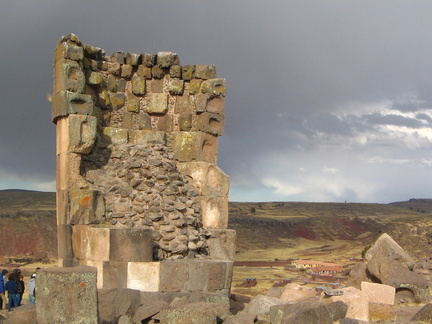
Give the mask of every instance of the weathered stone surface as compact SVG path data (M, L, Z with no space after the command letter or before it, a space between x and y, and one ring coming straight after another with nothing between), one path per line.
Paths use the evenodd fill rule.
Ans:
M208 196L227 197L229 189L229 176L224 173L221 169L214 165L210 163L206 162L188 162L184 163L179 163L178 166L179 170L190 178L194 187L195 187L199 194L203 196Z
M87 84L93 86L100 86L103 84L104 80L103 76L100 72L88 71L86 74L86 76Z
M357 262L351 269L349 274L349 278L347 284L349 286L356 287L354 288L361 289L361 283L364 282L371 282L367 275L367 264L363 262Z
M189 95L186 95L182 96L178 96L176 97L175 108L175 113L179 114L188 113L192 113L193 111L193 107L191 103L190 102L190 97Z
M314 289L308 287L304 287L299 285L295 283L289 283L283 287L283 290L280 299L285 301L286 302L296 302L308 299L313 298L317 295Z
M98 323L98 312L96 280L97 274L96 268L83 266L63 268L53 268L41 269L38 273L38 277L36 282L37 296L36 312L38 323Z
M165 68L169 67L174 64L175 59L177 54L170 52L158 52L157 57L157 63L160 67Z
M188 81L189 81L195 78L195 65L184 65L186 66L182 66L182 76L183 80Z
M152 241L151 230L142 228L135 228L131 229L96 226L85 226L81 225L73 227L74 249L75 257L80 260L108 261L131 262L148 262L152 260ZM103 245L96 243L104 241Z
M272 324L293 323L312 323L329 324L333 324L333 320L329 311L326 305L321 302L317 301L302 301L293 304L279 305L271 307L270 312L270 321Z
M147 143L151 141L157 141L163 143L167 142L166 141L166 135L164 132L147 130L134 130L130 132L130 142L133 144L143 144Z
M125 105L126 97L124 93L109 93L110 100L111 104L111 107L115 110L117 110L121 108Z
M264 314L270 312L270 308L277 305L282 305L286 304L286 302L280 299L272 297L261 295L257 295L256 297L252 299L247 310L248 313L256 315Z
M128 143L129 132L125 129L122 129L110 127L104 127L103 129L102 127L102 132L101 136L103 141L116 145L124 144Z
M423 275L419 274L402 267L396 267L392 269L387 278L387 284L395 288L404 288L408 289L412 291L417 302L426 302L429 298L429 283Z
M97 102L98 106L104 109L108 109L111 108L110 96L108 91L103 88L99 88L98 93Z
M200 93L201 86L203 82L203 80L199 79L192 79L191 81L190 79L189 92L192 95L196 95L194 94Z
M225 124L225 119L223 115L205 112L200 114L199 115L197 121L197 130L205 132L211 134L220 136L223 135Z
M139 77L144 77L146 79L151 79L152 75L151 68L144 65L139 65L137 70L136 75Z
M190 131L192 128L192 114L186 113L184 113L180 115L178 120L179 126L180 131Z
M147 101L146 111L150 114L164 114L167 112L168 108L168 98L167 94L163 93L151 93Z
M142 56L142 61L145 66L150 67L151 67L156 64L156 60L157 54L148 54L144 53L140 56Z
M226 93L226 83L225 79L210 79L203 82L200 89L202 93L207 93L215 95L225 95Z
M133 65L131 66L136 66L138 63L139 62L140 54L134 53L127 53L126 56L125 60L126 64Z
M163 309L154 317L162 323L171 324L213 324L217 323L217 318L228 314L219 314L220 310L217 304L211 303L198 302L196 303L188 304L183 307L171 309Z
M427 323L432 323L432 304L430 303L428 303L420 309L411 319L411 321L421 321Z
M320 301L321 301L327 304L332 302L341 301L348 305L348 310L346 316L350 318L355 319L366 321L369 321L369 301L367 295L363 292L353 287L347 287L340 289L344 291L344 295L340 296L324 297L323 298L324 294L321 295Z
M122 65L121 66L121 74L120 74L122 78L127 78L127 79L131 77L133 72L133 66L129 64L124 64Z
M156 300L154 301L150 301L143 304L138 308L133 317L133 323L140 323L145 320L148 319L158 313L163 309L165 309L168 307L168 303L162 300Z
M215 162L215 154L214 154L217 150L217 138L211 138L212 135L206 134L202 132L181 132L177 133L174 133L173 146L174 159L175 159L181 162L199 161L203 161L213 163Z
M84 56L84 51L82 47L77 45L70 42L62 42L57 45L55 53L55 61L62 59L68 59L76 61L82 60Z
M59 91L65 90L77 93L83 93L85 88L85 76L80 66L76 61L68 60L60 60L55 63L55 75L56 77L55 82L54 93L61 92Z
M213 197L202 197L200 204L201 204L202 221L204 228L217 228L226 229L228 226L228 199L221 197Z
M184 90L184 81L179 79L171 79L169 82L168 89L169 93L173 95L182 95Z
M251 314L245 311L240 311L242 312L239 312L235 315L229 315L225 321L222 323L227 324L252 324L256 322L257 317L255 314Z
M141 112L139 115L139 130L151 130L152 128L151 122L151 118L147 113Z
M1 323L6 324L37 324L36 317L36 308L35 304L31 303L27 303L23 304L19 307L14 308L13 312L8 312L6 319Z
M371 275L372 275L379 279L382 283L387 284L390 273L395 267L401 267L410 270L414 267L415 262L391 237L384 232L366 253L367 268Z
M327 307L330 313L332 320L336 322L337 321L345 317L347 313L348 309L348 307L344 302L340 301L335 301L337 302L334 302L327 304Z
M71 114L92 115L93 111L93 102L91 96L82 94L75 93L67 91L62 91L55 94L52 100L52 120L55 121L59 117L66 116Z
M169 133L173 131L173 127L174 127L173 123L173 119L172 116L168 115L163 116L157 117L156 117L158 121L157 124L157 129L166 133Z
M127 287L131 289L136 289L142 291L152 292L156 292L160 291L160 287L161 285L160 280L161 266L161 262L129 262L128 267L127 283Z
M99 193L93 190L88 190L83 189L79 190L71 190L69 193L69 207L70 205L69 214L69 220L70 224L93 224L101 222L104 216L105 212L105 207L104 203L103 198Z
M69 126L69 151L74 153L87 154L91 151L95 142L96 136L96 131L97 121L94 116L90 116L73 114L69 116L68 120Z
M98 300L98 305L97 305L99 314L100 322L105 323L116 323L122 315L126 315L133 316L138 309L140 305L140 293L138 290L126 289L100 289L97 294Z
M195 77L199 79L204 79L204 80L217 78L216 77L216 69L215 65L196 65L195 68Z
M170 67L170 72L169 70L170 77L175 78L181 78L182 74L182 67L179 65L174 65Z
M235 247L236 237L236 231L227 229L207 229L211 233L211 237L207 241L208 247L209 245L210 256L212 260L227 260L234 261L235 251L236 251Z
M361 282L361 291L367 295L369 302L381 304L385 304L394 305L395 297L395 288L391 286L387 285L373 283L365 282Z
M132 90L133 94L138 95L144 95L146 91L146 86L145 77L140 77L136 75L132 78L131 84L132 82Z

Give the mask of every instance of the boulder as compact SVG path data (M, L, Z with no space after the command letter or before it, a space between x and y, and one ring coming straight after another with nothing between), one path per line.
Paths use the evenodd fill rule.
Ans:
M247 308L247 310L250 314L261 315L259 314L264 314L269 312L271 307L273 306L286 304L286 302L278 298L261 295L257 295L249 304Z
M156 301L151 301L142 305L138 308L134 314L132 319L133 323L141 323L142 321L147 319L153 316L162 310L168 307L167 303L161 300L154 300Z
M414 272L401 267L395 267L390 273L387 280L388 284L389 285L396 288L396 289L401 288L408 289L413 292L414 296L416 302L426 302L429 297L429 291L428 282L424 276L420 274Z
M126 315L132 316L137 310L140 305L140 291L136 290L128 289L113 288L115 289L98 289L98 305L99 321L103 323L116 323L121 316Z
M367 269L371 275L384 284L388 284L388 278L392 270L397 267L401 267L411 271L416 263L389 235L384 232L366 253Z
M290 283L286 285L285 285L282 292L281 296L279 298L284 301L287 302L295 302L308 299L313 298L317 295L314 289L307 287L301 286L295 283Z
M19 323L24 324L35 324L37 323L36 318L36 308L35 304L31 303L28 303L16 308L12 312L8 312L5 321L0 323L9 324Z
M258 317L254 314L251 314L245 311L240 311L242 312L239 312L235 315L229 315L225 321L222 323L227 324L253 324L257 318Z
M411 321L421 321L427 323L432 323L432 304L430 303L428 303L417 312L411 319Z
M348 310L348 306L343 302L341 301L337 301L335 302L334 302L327 304L327 307L330 313L331 317L333 321L337 321L341 319L345 318L346 315Z
M345 293L341 296L337 296L327 297L323 292L319 300L327 304L338 301L342 301L343 303L347 304L348 308L346 316L353 319L361 320L365 321L369 321L369 303L367 295L363 292L353 287L348 287L340 289Z
M216 324L218 318L223 320L228 316L228 312L222 307L216 303L196 302L198 303L191 303L178 308L162 309L158 314L154 316L154 320L155 319L162 323L169 324Z
M347 286L351 286L357 288L357 289L361 289L361 283L364 281L371 282L370 278L368 278L368 275L367 264L363 262L357 262L351 269L350 273L349 274L349 278L347 284Z
M307 324L311 323L320 324L333 324L332 316L329 310L325 304L321 302L317 301L301 301L296 303L292 304L279 305L271 307L269 317L272 324L292 323L299 324Z

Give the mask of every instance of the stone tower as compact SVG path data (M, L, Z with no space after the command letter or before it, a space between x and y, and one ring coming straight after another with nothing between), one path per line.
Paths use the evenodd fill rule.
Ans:
M181 66L176 53L141 54L118 52L108 57L102 49L82 43L77 36L71 34L61 38L56 48L54 63L54 92L52 100L52 120L56 124L58 257L60 266L90 265L98 268L98 288L132 288L144 291L175 292L205 291L228 293L231 281L234 251L235 232L227 229L229 177L217 166L218 136L223 134L225 121L224 110L226 84L224 79L217 78L215 65Z

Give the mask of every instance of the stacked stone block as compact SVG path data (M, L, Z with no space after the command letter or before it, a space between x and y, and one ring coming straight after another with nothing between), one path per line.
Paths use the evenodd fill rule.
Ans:
M189 259L229 262L233 260L235 231L227 230L229 177L217 167L218 136L223 135L225 121L224 110L226 87L225 80L217 78L215 65L195 65L181 66L177 53L161 52L154 54L117 52L108 57L102 49L82 43L75 35L71 34L60 39L56 49L54 64L54 92L52 102L52 118L57 127L57 216L60 265L69 266L80 264L96 266L99 270L98 287L126 286L131 267L130 262L149 263L157 261ZM128 249L137 244L147 252L139 253L142 258L116 259L116 246L110 243L115 235L130 238L132 231L139 231L145 245L126 238ZM122 280L105 280L114 271ZM101 250L94 247L100 244L107 245ZM233 270L226 265L227 274Z

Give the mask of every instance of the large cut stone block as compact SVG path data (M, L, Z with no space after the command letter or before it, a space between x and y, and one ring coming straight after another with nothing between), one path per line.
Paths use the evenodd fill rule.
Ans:
M126 129L117 128L111 127L103 127L101 136L103 141L110 144L119 145L128 143L129 131Z
M83 93L85 88L86 82L85 76L80 65L76 61L63 59L56 61L54 74L55 72L54 94L55 94L63 90L67 90L73 92L79 93Z
M142 291L156 292L160 291L160 282L161 262L129 262L128 265L127 284L127 288L132 289L136 289Z
M236 247L235 245L236 239L236 231L228 229L207 229L211 232L211 237L207 241L208 247L209 245L210 256L212 260L226 260L233 261L234 259Z
M219 114L223 115L224 113L225 97L221 95L217 96L216 96L209 94L196 94L194 103L196 111L200 113L203 112L207 112Z
M383 283L388 285L388 279L394 268L399 267L409 270L411 270L415 263L411 256L408 255L388 234L384 233L377 240L367 252L366 254L367 268L369 272Z
M127 274L128 262L110 261L103 261L83 260L79 260L80 265L85 265L95 267L97 268L97 289L127 288Z
M52 120L55 122L58 117L66 116L71 114L92 115L93 111L93 102L90 95L86 95L72 92L65 90L55 94L52 99Z
M228 226L228 198L218 197L202 197L201 202L201 207L202 221L204 228L217 228L226 229Z
M200 89L202 93L207 93L215 95L225 95L226 93L226 81L227 80L218 78L216 79L211 79L204 81L201 85L201 89Z
M169 293L180 292L215 292L225 294L229 291L232 279L233 261L195 260L177 260L175 261L149 262L130 262L128 266L128 288L142 290L140 291Z
M368 282L361 282L361 291L367 295L369 302L381 304L385 304L394 305L395 297L395 288L391 286L387 285Z
M197 120L197 130L208 133L213 135L222 136L224 131L225 123L225 119L224 115L217 114L213 113L205 112L200 114L199 113Z
M211 163L203 162L186 162L184 163L179 163L178 166L179 170L189 178L192 182L192 184L196 189L200 195L205 196L211 196L226 197L228 196L229 186L230 185L229 176L224 173L220 168L215 165Z
M367 295L363 292L353 287L347 287L341 289L344 295L338 296L325 297L325 294L322 294L320 301L328 304L333 302L340 301L348 305L348 310L346 316L350 318L359 320L369 322L369 301Z
M71 152L83 154L89 154L91 151L95 142L96 136L96 130L97 122L96 117L92 116L80 115L70 115L68 119L69 125L69 151Z
M36 281L37 297L36 313L38 323L78 323L98 324L98 318L97 287L97 271L95 267L81 266L76 267L62 268L49 268L40 270Z
M217 158L217 137L212 135L201 132L178 132L174 133L173 146L174 159L175 159L181 162L199 161L203 161L211 163L215 163Z
M150 114L165 114L168 110L168 95L165 93L151 93L147 99L147 104L146 111Z
M216 78L217 74L215 65L196 65L195 73L195 77L200 79L204 79L204 80Z
M130 143L133 144L145 144L149 142L150 141L158 141L162 143L166 143L166 132L147 130L133 130L131 131L130 132Z
M99 192L92 190L87 190L84 189L80 190L71 190L69 193L69 220L70 224L90 224L99 223L103 218L105 214L105 205L103 196Z
M82 60L84 56L84 52L82 47L76 45L68 42L64 42L57 45L55 53L55 61L57 61L63 59L68 59L76 61Z
M98 226L87 226L77 225L73 227L73 245L75 257L80 260L107 261L132 262L148 262L152 260L153 246L152 235L150 229L136 228L129 229Z

